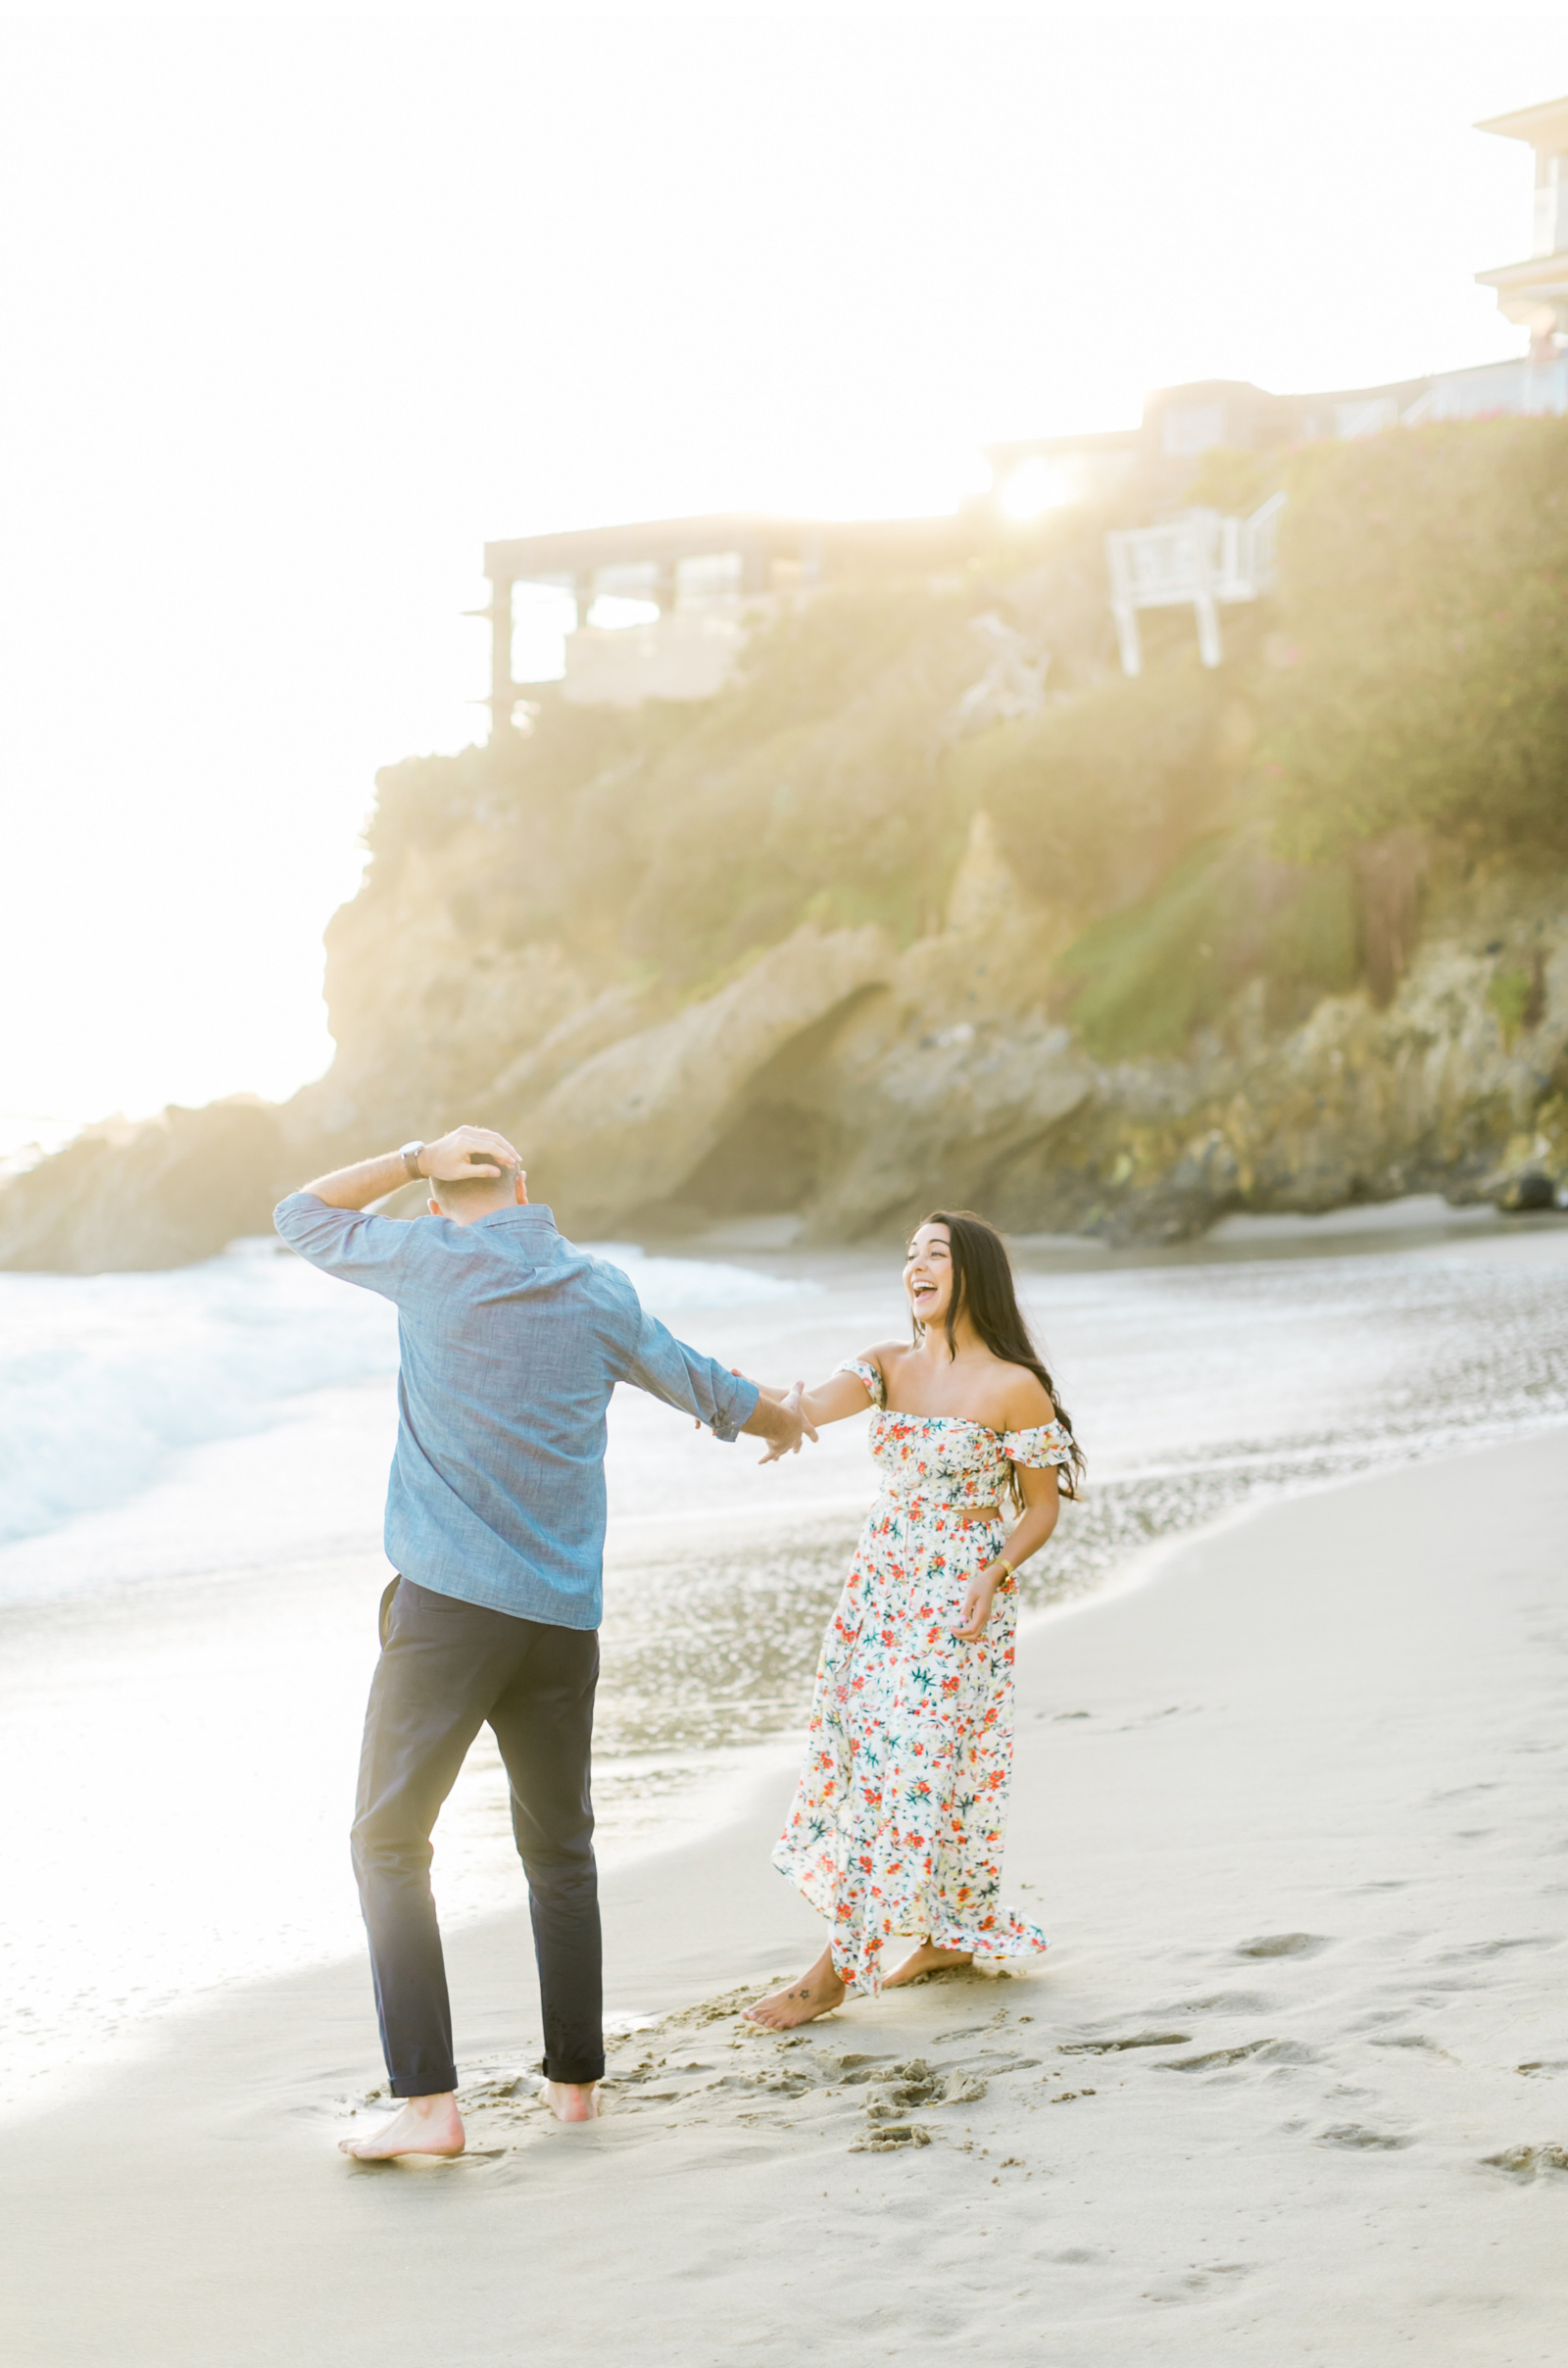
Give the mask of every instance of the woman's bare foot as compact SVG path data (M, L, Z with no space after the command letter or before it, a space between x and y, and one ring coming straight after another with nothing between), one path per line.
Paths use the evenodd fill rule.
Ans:
M846 1986L833 1970L830 1950L826 1950L800 1982L758 2001L744 2011L744 2018L773 2030L787 2030L834 2010L847 1996Z
M574 2084L547 2080L542 2091L543 2099L560 2122L571 2124L586 2122L599 2117L599 2102L596 2083Z
M420 2154L455 2157L463 2153L466 2142L454 2092L403 2099L400 2111L373 2136L340 2142L340 2151L360 2160L385 2160L408 2154Z
M885 1979L884 1988L890 1988L908 1983L927 1973L965 1967L973 1963L972 1951L940 1949L925 1941Z

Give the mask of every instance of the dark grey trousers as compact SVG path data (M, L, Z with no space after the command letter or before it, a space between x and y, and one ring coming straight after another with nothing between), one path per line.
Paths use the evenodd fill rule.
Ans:
M382 1649L368 1705L352 1849L370 1949L381 2037L392 2095L440 2094L457 2088L449 1996L430 1880L432 1828L479 1727L490 1723L510 1778L514 1834L527 1878L540 1990L546 2076L574 2084L598 2080L604 2072L601 1939L590 1791L591 1733L599 1660L597 1635L517 1618L433 1592L401 1577L382 1601Z

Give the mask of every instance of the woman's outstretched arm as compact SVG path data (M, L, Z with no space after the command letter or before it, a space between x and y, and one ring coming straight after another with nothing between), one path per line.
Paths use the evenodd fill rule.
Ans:
M801 1412L813 1428L864 1412L874 1403L871 1388L858 1374L840 1368L805 1393L801 1401ZM787 1392L775 1386L759 1384L762 1395L781 1404ZM864 1352L856 1361L881 1370L878 1351Z

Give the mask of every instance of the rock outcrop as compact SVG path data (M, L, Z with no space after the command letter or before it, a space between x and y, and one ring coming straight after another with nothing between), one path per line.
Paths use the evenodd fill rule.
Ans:
M1205 1034L1182 1061L1130 1062L1097 1072L1093 1092L1067 1122L994 1174L991 1199L1004 1222L1117 1235L1185 1238L1232 1209L1315 1211L1424 1191L1510 1208L1546 1207L1568 1177L1568 882L1502 873L1450 891L1429 916L1396 989L1383 1006L1368 988L1322 1000L1301 1026L1271 1033L1256 984L1240 994L1224 1031Z
M843 1018L866 993L886 984L896 965L895 950L880 929L827 932L802 928L714 995L661 1024L630 1034L576 1065L536 1104L508 1109L498 1080L498 1120L527 1154L532 1191L569 1214L577 1231L594 1232L678 1195L745 1107L759 1077L785 1048Z
M214 1255L237 1236L266 1230L273 1204L288 1184L283 1133L276 1110L254 1099L236 1098L194 1110L172 1108L152 1121L97 1127L28 1172L11 1178L0 1192L0 1268L85 1272L172 1267Z
M901 951L883 928L800 928L714 990L681 1005L635 977L600 985L549 945L494 958L469 989L441 966L468 957L441 923L429 928L423 958L381 1005L356 980L342 1066L278 1113L248 1100L95 1131L0 1190L0 1265L83 1270L181 1263L267 1225L273 1199L316 1168L466 1117L502 1125L525 1152L533 1189L576 1234L680 1235L743 1217L793 1215L807 1239L841 1240L892 1232L934 1204L977 1204L1014 1231L1091 1232L1112 1239L1190 1237L1229 1210L1316 1210L1425 1190L1521 1208L1548 1206L1568 1172L1568 881L1499 872L1437 892L1386 1002L1368 986L1321 1000L1296 1027L1271 1029L1255 978L1179 1059L1095 1061L1057 1009L1053 975L1071 921L1024 896L981 814L954 878L945 924ZM448 1064L433 1011L455 1002L464 1019ZM418 916L391 898L377 926L414 934Z
M474 1103L525 1148L534 1187L577 1232L687 1232L742 1216L794 1214L811 1239L842 1240L897 1228L935 1203L979 1203L1015 1230L1090 1231L1116 1238L1192 1236L1231 1209L1311 1211L1421 1190L1538 1206L1568 1173L1568 882L1503 873L1443 889L1379 997L1373 983L1322 1001L1296 1027L1269 1026L1261 981L1242 986L1219 1025L1201 1031L1181 1059L1095 1061L1057 1011L1054 969L1072 923L1023 893L982 813L953 881L945 925L900 952L882 930L798 931L717 991L671 1012L635 983L604 989L503 1066ZM408 1103L390 1131L420 1122Z

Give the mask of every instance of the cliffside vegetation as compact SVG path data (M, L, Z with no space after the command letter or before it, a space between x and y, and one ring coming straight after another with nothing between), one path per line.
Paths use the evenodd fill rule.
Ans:
M1148 617L1144 675L1120 675L1106 603L1102 514L1069 510L944 581L841 581L755 632L736 679L710 702L584 709L543 689L526 732L454 758L408 760L379 775L365 886L328 929L327 994L339 1059L280 1115L279 1186L332 1158L479 1113L514 1129L537 1156L537 1180L573 1226L670 1228L787 1209L826 1236L890 1228L932 1201L976 1198L1015 1227L1180 1234L1232 1207L1316 1207L1420 1188L1499 1193L1525 1171L1568 1177L1568 421L1495 419L1287 453L1208 455L1192 497L1235 510L1287 491L1278 598L1224 613L1225 664L1204 671L1185 612ZM51 1167L0 1194L0 1263L114 1263L97 1224L90 1256L47 1221ZM200 1154L185 1119L145 1147L147 1168ZM179 1228L142 1228L171 1257Z
M1401 826L1431 832L1458 854L1568 858L1568 425L1556 419L1494 419L1309 449L1292 463L1280 608L1288 664L1270 699L1269 795L1279 844L1291 853L1334 853Z
M475 815L501 825L511 853L455 894L458 924L514 943L544 936L685 998L710 990L800 924L881 923L903 945L938 926L975 812L987 811L1023 892L1074 925L1054 964L1051 1004L1103 1060L1177 1051L1256 977L1276 1026L1364 977L1385 1000L1408 954L1421 877L1434 862L1568 861L1568 422L1512 419L1427 428L1285 456L1210 455L1197 495L1252 501L1280 482L1288 492L1279 602L1225 614L1226 664L1202 670L1185 614L1151 617L1152 665L1133 682L1116 670L1098 557L1102 520L1068 514L1025 551L995 552L962 582L833 589L753 641L740 681L706 705L585 710L543 693L530 735L503 754L408 762L383 773L370 834L372 898L408 849L434 850ZM987 658L1000 648L1040 695L986 696Z
M542 693L530 734L496 760L487 752L407 763L382 773L368 840L375 865L391 870L406 848L432 849L476 814L515 834L513 861L470 891L475 924L504 908L503 936L546 935L613 964L654 970L685 995L704 990L808 918L830 924L877 919L906 942L940 913L962 841L965 819L947 773L943 719L977 672L968 589L933 594L921 585L834 588L754 641L741 678L710 703L648 702L633 711L574 707L552 690Z

